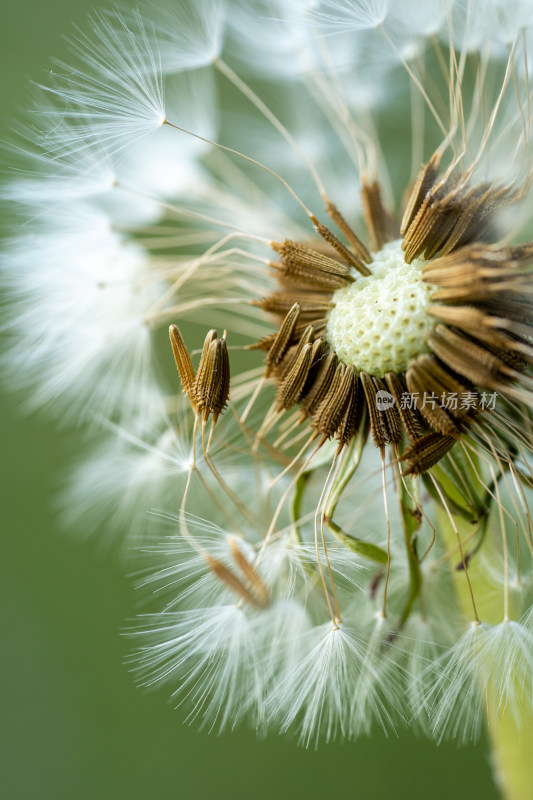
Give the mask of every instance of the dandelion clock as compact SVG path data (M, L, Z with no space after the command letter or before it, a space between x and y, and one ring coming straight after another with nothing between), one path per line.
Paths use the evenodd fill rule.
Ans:
M257 0L149 0L138 9L96 11L70 39L70 54L35 88L31 119L10 135L11 170L1 193L19 221L2 257L2 278L10 299L3 373L31 409L39 408L79 432L76 460L56 499L66 529L92 536L138 585L140 616L127 626L128 665L141 687L161 688L191 723L211 731L230 730L244 722L259 734L287 733L309 748L407 727L434 739L468 743L488 731L496 780L507 799L530 797L533 722L532 501L533 393L531 62L533 5L529 0L407 0ZM103 542L96 536L103 523L115 536Z

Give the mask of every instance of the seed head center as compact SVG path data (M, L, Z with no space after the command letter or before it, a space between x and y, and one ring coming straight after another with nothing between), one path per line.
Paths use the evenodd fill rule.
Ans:
M427 313L430 302L430 296L436 287L421 281L421 268L425 262L420 257L409 264L405 263L400 239L386 244L382 250L375 254L369 268L373 274L366 277L358 276L353 283L336 291L333 296L334 307L329 314L326 337L329 344L342 362L381 378L389 371L400 372L405 370L410 359L429 351L427 336L437 321Z

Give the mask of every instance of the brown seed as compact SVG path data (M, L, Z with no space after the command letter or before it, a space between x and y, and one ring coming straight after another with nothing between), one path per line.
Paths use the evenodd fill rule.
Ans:
M301 400L300 406L306 415L313 416L322 401L326 395L331 386L338 362L336 354L330 351L323 357L319 363L316 376L312 384Z
M418 475L428 470L447 454L456 442L455 438L450 436L446 436L438 432L432 432L414 442L410 446L401 457L399 461L407 461L408 465L408 469L404 471L404 475Z
M263 608L266 604L262 599L255 596L234 573L219 560L207 553L204 557L207 564L213 573L225 584L245 601L257 608Z
M218 339L216 330L210 330L206 336L203 347L194 388L194 393L197 409L202 415L204 423L212 413L218 416L226 404L229 391L229 362L225 339Z
M363 395L358 377L353 367L349 367L347 371L350 373L350 378L352 385L349 392L349 396L337 430L339 442L339 449L348 444L358 431L362 421Z
M271 262L271 266L280 272L282 281L288 279L293 282L306 284L315 289L323 289L331 292L346 285L354 280L350 274L349 265L341 262L318 251L287 239L282 245L276 242L271 243L272 248L280 254L280 263Z
M482 309L471 306L432 305L429 310L430 314L446 324L464 331L471 336L482 341L487 346L495 348L504 355L507 351L507 356L501 355L502 359L509 358L515 367L520 369L519 364L521 360L510 351L521 351L526 355L530 348L521 349L515 339L506 334L503 330L513 331L513 323L507 320L484 313ZM530 326L525 326L526 340L531 338L533 330ZM520 330L515 328L516 333Z
M195 378L195 374L191 359L180 331L176 325L169 326L169 334L175 361L184 393L189 397L194 408L195 405L194 390Z
M323 294L311 293L304 293L299 290L295 291L276 292L272 293L260 301L252 301L252 305L260 306L265 311L270 312L278 315L284 318L297 301L300 305L300 320L310 320L323 318L333 308L333 304L330 300L327 294L325 299Z
M450 386L444 386L439 379L436 367L436 363L430 355L428 359L421 356L411 365L406 374L407 386L411 394L418 395L421 399L419 405L420 412L427 422L436 430L442 434L458 437L461 431L459 427L452 417L452 412L448 412L446 408L441 407L441 397L443 393L446 397L455 390L450 380ZM458 416L462 413L458 409L454 416Z
M312 352L313 346L308 342L299 352L293 364L283 379L279 382L277 397L277 411L287 410L298 401L302 393L310 371L312 360Z
M440 236L444 225L446 225L448 213L453 213L452 209L445 215L443 204L446 198L450 198L458 182L458 177L445 177L434 183L427 193L417 213L405 233L402 245L407 263L411 263L416 258L424 253L428 247L432 246L436 238Z
M383 245L397 236L394 223L389 213L385 208L382 199L380 185L375 181L369 183L363 178L361 190L364 217L369 234L371 250L375 252L381 250Z
M269 602L269 592L263 581L254 566L248 560L241 550L236 537L230 537L230 544L231 552L236 564L247 579L255 591L257 596L260 601L261 605L266 606Z
M327 350L327 344L323 339L319 337L312 343L311 360L311 364L307 379L299 400L301 404L302 399L310 390L314 384L316 378L323 358Z
M293 367L297 360L301 352L306 345L311 344L315 338L314 329L311 324L304 329L300 338L295 345L291 346L287 351L278 368L278 374L281 381L285 378Z
M400 228L400 235L404 235L418 212L426 196L436 180L439 173L440 157L436 153L421 169L411 190L408 197Z
M401 440L402 430L401 419L395 403L388 405L384 404L384 409L379 409L377 391L388 393L382 379L369 375L365 372L360 372L361 381L366 398L373 440L377 447L383 448L385 444L397 443Z
M220 414L225 408L228 400L230 388L230 365L228 352L225 337L217 340L218 356L218 378L215 392L213 397L211 410L213 414L213 423L215 424Z
M312 423L318 432L328 439L333 437L337 431L350 398L350 394L353 390L353 382L352 378L353 368L346 368L345 364L338 362L332 381L322 401L318 406L315 412Z
M329 228L321 223L315 217L311 217L317 233L349 264L357 270L361 275L366 276L372 274L363 261L351 252L333 233Z
M403 403L402 398L407 392L407 387L396 373L392 372L388 372L385 376L388 390L393 395L400 418L408 437L413 441L421 437L423 432L423 421L419 411L411 402Z
M498 379L505 364L497 357L480 344L474 343L463 334L458 333L439 323L428 336L428 344L441 361L453 371L466 378L474 384L478 386L495 389L499 387Z
M322 272L328 275L343 277L349 276L349 267L347 263L341 262L318 251L290 240L285 240L282 244L275 242L271 243L272 248L279 253L281 262L287 266L296 266L300 265L316 272Z
M505 189L485 183L470 187L457 175L447 174L435 183L427 193L417 213L405 233L402 245L407 263L422 255L429 260L438 253L443 256L450 252L484 236L491 224L495 209L509 195Z
M352 229L336 206L330 201L327 202L326 209L328 214L343 233L354 251L356 256L364 263L370 263L372 258L367 248Z
M216 381L218 374L218 351L216 343L216 339L209 340L209 333L203 349L195 383L195 397L198 410L202 415L205 422L210 414L212 401L216 393Z
M331 293L349 284L354 280L351 275L341 276L329 273L319 271L301 264L296 264L288 265L281 263L270 262L271 266L280 273L279 280L280 283L286 283L287 277L292 284L303 285L308 287L313 290L318 291L323 290Z
M265 361L266 365L266 377L275 368L279 365L286 353L293 339L293 337L300 314L300 303L295 303L288 312L277 333L270 347Z
M431 258L438 251L443 255L472 240L481 237L486 226L490 221L490 216L494 206L493 191L485 184L466 192L463 200L464 208L455 221L451 232L437 249L426 254L426 258Z

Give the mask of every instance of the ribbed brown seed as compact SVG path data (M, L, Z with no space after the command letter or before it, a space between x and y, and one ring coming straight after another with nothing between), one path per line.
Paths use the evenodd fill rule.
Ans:
M335 205L329 200L326 207L328 214L343 233L359 259L365 263L369 264L372 260L371 255L366 247L356 234Z
M218 559L207 553L204 557L207 564L213 573L224 583L241 597L245 601L249 603L254 607L263 608L267 602L261 597L256 597L244 583L227 567Z
M414 441L421 437L423 432L423 422L420 413L416 407L411 408L409 403L402 403L402 395L407 394L407 387L396 373L392 372L388 372L385 376L388 390L394 398L401 421L409 439Z
M428 271L441 271L445 274L447 270L452 270L457 266L463 275L474 273L478 276L489 278L493 275L517 274L521 272L530 273L532 268L533 254L533 243L527 243L522 245L499 248L490 245L479 243L474 243L457 249L453 252L425 264L423 268L424 274Z
M320 361L317 373L313 384L302 399L300 405L305 414L311 416L315 413L318 407L326 395L330 387L333 380L338 362L337 355L333 352L328 352Z
M312 424L322 436L329 439L333 437L337 431L347 404L352 386L352 377L350 373L353 372L353 367L348 368L342 363L338 363L333 378L327 392L322 401L317 408L313 418Z
M321 223L315 217L311 217L317 233L349 264L357 270L361 275L366 276L372 274L363 261L351 252L334 234L329 228Z
M522 324L533 325L533 307L527 297L508 296L504 294L483 302L483 310L494 315Z
M442 364L438 360L433 354L423 354L414 361L414 365L419 371L422 377L428 380L429 385L428 390L437 393L454 393L461 394L475 391L474 387L469 381L465 381L464 378L460 379Z
M324 318L317 318L312 320L313 328L316 336L321 336L325 330L327 326L327 319L323 317ZM297 341L301 338L305 329L307 326L305 324L301 324L296 327L294 334L294 340Z
M351 379L352 385L349 394L350 395L337 430L337 434L339 442L339 448L348 444L358 431L362 418L362 392L360 388L358 377L353 367L349 367L347 372L351 372Z
M195 374L191 359L180 331L176 325L169 326L169 334L175 362L177 367L183 391L189 398L194 407L195 405L194 389L195 381Z
M425 263L422 268L422 280L428 283L439 286L439 288L460 290L465 288L468 289L484 289L486 285L481 274L482 270L477 265L466 258L461 260L457 259L453 264L445 263L445 258L438 257L432 261Z
M505 300L511 300L516 293L528 291L531 283L530 279L519 282L515 280L507 282L505 286L501 283L473 280L465 280L463 284L456 287L439 288L432 293L430 299L434 302L460 303L465 301L485 306L489 303L494 302L498 305ZM422 277L424 281L432 282L428 277Z
M318 373L323 356L327 349L327 345L323 338L318 337L313 343L311 357L311 365L304 388L300 396L299 401L301 403L303 398L313 386Z
M321 288L332 291L347 285L354 280L349 271L348 263L342 263L318 251L286 239L282 244L275 242L270 243L272 247L280 256L280 263L270 262L272 266L290 280L309 284L312 287Z
M424 265L422 272L422 278L425 282L438 286L434 297L440 296L444 299L467 299L470 303L477 299L489 299L495 295L512 297L516 293L529 293L531 284L531 272L527 269L522 268L515 270L507 269L500 265L488 267L469 258L467 253L464 257L450 263L447 257L439 258Z
M312 345L307 343L300 351L293 364L283 379L279 382L277 396L277 411L287 410L298 401L302 393L311 367Z
M400 228L400 234L403 236L418 212L425 198L438 176L439 172L440 157L434 154L431 159L422 167L412 188L408 197Z
M408 469L404 471L403 475L419 475L433 467L442 458L443 458L456 442L454 437L444 435L438 432L432 432L414 442L404 453L400 460L408 462Z
M456 176L450 175L443 178L429 190L419 210L406 231L402 245L405 253L405 259L409 264L416 258L423 255L428 259L439 253L443 256L454 250L466 245L474 239L483 236L491 222L493 213L498 203L506 194L505 190L484 184L469 188Z
M282 263L271 262L271 266L280 274L280 283L283 283L285 278L288 278L292 283L303 284L314 290L324 290L329 292L333 292L349 284L354 280L352 276L348 274L343 276L318 270L303 264L296 263L289 265Z
M376 390L371 378L366 372L360 372L360 378L366 399L373 441L377 447L382 448L388 441L388 433L385 421L376 405Z
M461 245L473 239L481 236L488 221L494 204L493 193L486 185L474 188L465 194L463 211L457 218L449 235L443 243L435 250L426 255L429 259L439 250L443 256L452 251Z
M503 351L517 349L517 342L500 329L500 325L512 331L512 323L500 318L485 314L481 309L471 306L460 306L434 305L429 308L428 313L445 323L461 330L495 348L499 348ZM520 360L518 356L508 353L508 357L513 360L513 365L519 368L518 364ZM533 328L529 328L529 335L533 334Z
M262 605L267 605L269 602L269 591L256 569L248 560L244 554L240 549L237 539L231 536L230 541L230 547L233 558L238 567L255 591L257 597Z
M277 396L278 402L277 411L287 410L300 400L305 393L313 386L318 366L325 344L323 340L317 338L313 343L308 342L300 350L291 367L279 384Z
M215 329L208 330L208 332L204 340L198 369L196 375L195 383L197 384L201 376L205 371L208 360L209 349L213 341L216 340L218 335Z
M439 324L428 336L428 344L441 361L452 370L480 387L496 388L500 385L498 378L501 371L505 364L480 344L476 344L463 335Z
M454 177L448 177L435 183L427 193L418 211L404 235L402 245L407 263L411 263L414 259L423 254L428 247L432 244L436 236L440 234L443 222L443 200L448 198L457 185L458 179Z
M520 270L514 272L500 268L487 268L467 259L462 260L451 266L442 264L440 257L423 265L422 274L424 281L436 285L442 290L446 289L450 290L454 289L458 292L462 289L468 289L486 294L494 292L512 292L530 286L531 278L531 273ZM428 269L428 265L434 265L432 269Z
M370 244L371 250L375 252L381 250L385 243L395 238L396 234L394 224L390 215L384 206L379 185L376 181L368 183L363 179L361 190L363 212L370 239Z
M211 410L213 414L213 421L215 424L220 414L225 408L228 400L230 388L230 361L225 338L221 338L216 341L216 345L218 350L217 358L218 364L218 376L216 376L215 392L212 399Z
M401 438L402 430L401 419L395 404L381 411L377 405L377 392L382 391L387 392L385 385L381 379L369 375L365 372L361 372L360 377L366 399L373 440L377 447L383 448L385 444L398 443Z
M482 221L485 215L484 200L486 196L486 187L476 187L461 193L461 190L454 190L433 208L434 222L432 232L427 241L424 254L425 259L431 259L439 252L444 255L475 236L472 229L475 228L477 236L481 233Z
M307 267L330 274L344 277L349 274L349 269L348 265L326 255L318 251L290 240L286 240L282 243L272 242L271 247L280 255L280 259L284 264L291 265L296 265L301 264Z
M447 393L454 389L442 386L432 368L434 365L430 356L428 361L422 357L418 358L407 371L406 376L407 385L411 394L417 394L420 398L419 405L421 413L428 423L437 431L443 434L458 437L462 431L452 417L452 413L441 407L440 402L440 397L443 391ZM424 398L425 392L428 396L434 394L436 398L433 405L431 401ZM454 416L458 416L462 413L458 410Z
M270 346L265 360L266 368L266 377L270 374L271 370L275 368L279 365L286 353L293 339L294 334L300 314L300 303L295 303L291 308L280 326L279 330Z
M495 345L491 342L486 341L482 341L483 348L488 351L503 362L503 364L519 372L525 372L528 367L528 361L523 358L519 355L511 350L507 346L504 348ZM482 339L477 332L474 339Z
M394 444L398 443L400 441L402 434L402 425L400 416L397 408L394 403L386 408L381 412L384 416L388 433L389 443ZM383 380L377 377L373 377L372 380L377 391L383 392L387 392L386 386Z
M324 317L335 305L328 299L325 300L323 294L316 294L297 292L276 292L271 294L259 301L251 301L251 304L261 307L265 311L285 317L292 307L295 302L299 302L301 307L300 314L300 319L305 320Z
M286 352L286 353L279 365L278 370L278 374L280 381L285 378L296 362L300 353L307 344L311 344L314 340L314 331L313 326L310 325L306 327L296 345L291 346Z
M221 363L221 351L217 337L217 332L213 330L207 334L205 339L199 366L194 387L194 394L198 411L202 413L202 417L206 422L214 408L214 403L219 391L219 387Z

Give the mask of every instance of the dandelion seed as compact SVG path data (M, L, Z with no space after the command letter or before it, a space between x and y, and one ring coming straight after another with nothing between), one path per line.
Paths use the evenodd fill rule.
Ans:
M149 45L144 24L139 14L134 17L134 24L131 29L120 15L94 15L93 22L95 38L91 38L80 32L74 41L73 48L80 58L81 65L77 68L58 63L54 87L40 87L55 98L61 105L56 111L50 104L42 112L43 119L51 124L45 134L48 150L55 155L83 150L93 142L106 142L109 146L120 147L126 139L134 139L154 131L164 123L165 114L162 81L157 56ZM63 128L53 124L56 118L76 120L76 127L69 127L67 137Z
M430 668L437 676L430 694L435 697L432 718L433 729L438 738L451 737L466 741L473 739L478 735L485 707L493 695L498 715L509 714L515 717L519 725L521 717L527 719L531 709L532 688L531 661L533 642L528 631L515 622L504 622L492 628L480 626L473 626L454 647L450 658L442 671Z
M144 11L151 24L148 34L160 56L162 68L165 73L193 70L210 65L221 51L225 23L226 7L224 0L184 0L178 5L167 1L149 0ZM134 25L139 16L131 15Z

